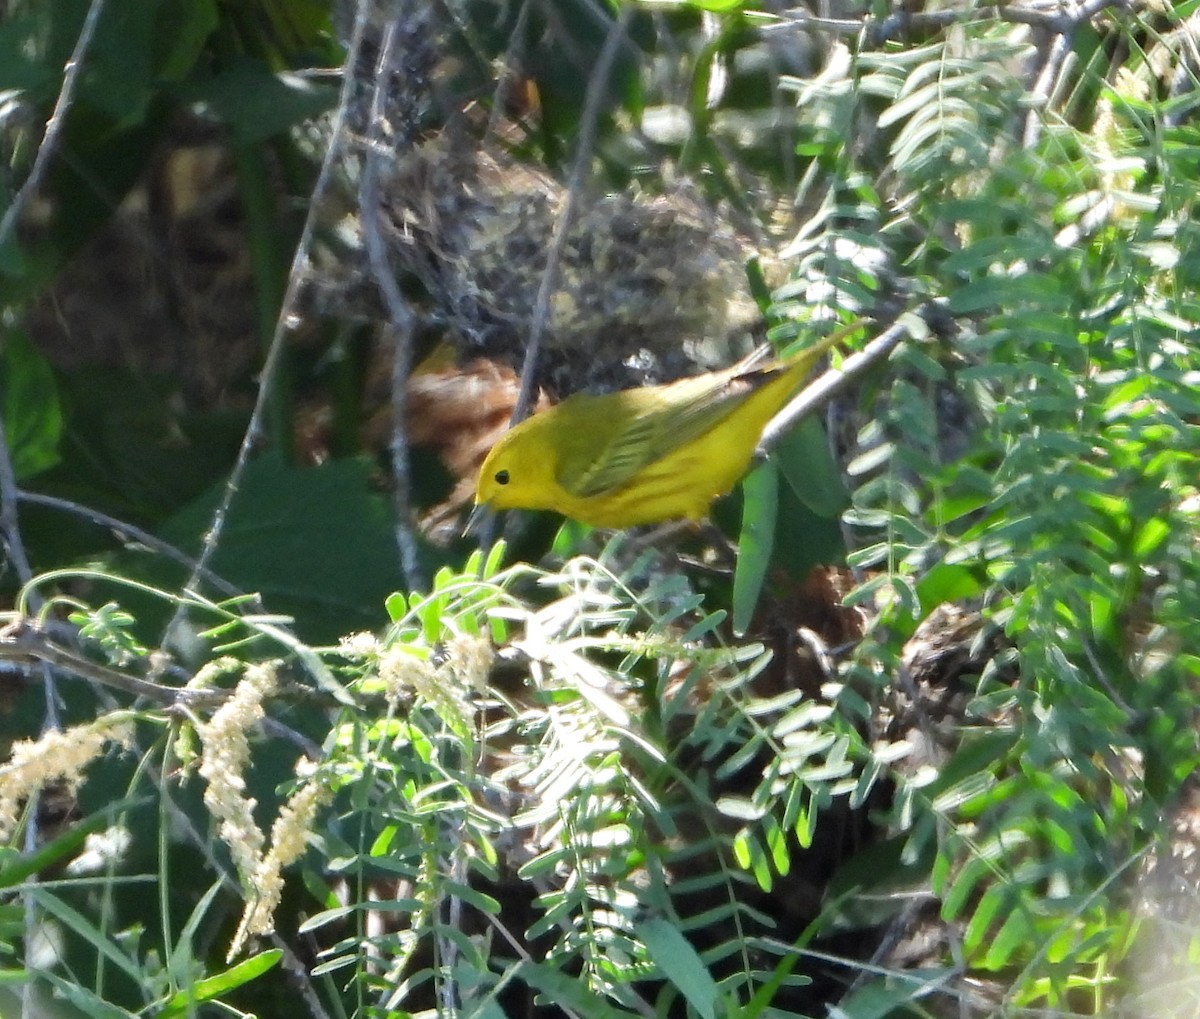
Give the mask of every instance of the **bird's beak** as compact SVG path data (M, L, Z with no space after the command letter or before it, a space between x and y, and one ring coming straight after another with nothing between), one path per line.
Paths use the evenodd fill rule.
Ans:
M485 503L478 503L473 507L462 532L463 537L468 537L480 535L486 522L493 516L493 511L490 506Z

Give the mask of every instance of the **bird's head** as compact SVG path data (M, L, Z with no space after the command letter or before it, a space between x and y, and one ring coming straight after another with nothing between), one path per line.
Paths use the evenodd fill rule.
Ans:
M502 436L485 458L476 483L475 501L477 506L493 510L520 508L533 509L554 509L554 493L559 489L554 477L555 452L552 441L553 435L538 427L537 417L525 421Z

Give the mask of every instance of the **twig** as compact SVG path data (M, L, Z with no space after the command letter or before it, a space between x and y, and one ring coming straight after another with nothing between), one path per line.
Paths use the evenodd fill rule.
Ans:
M1066 34L1111 6L1124 6L1126 0L1089 0L1083 3L1057 4L1051 9L1009 4L996 4L920 12L896 12L885 17L841 18L819 17L798 7L783 13L784 24L768 27L763 31L781 31L799 26L825 31L841 37L865 39L868 45L874 46L912 32L937 30L959 24L995 20L1024 24L1058 34Z
M23 586L32 579L32 571L19 530L16 477L3 420L5 390L0 387L0 543L12 563ZM57 691L52 669L43 661L40 665L43 678L44 701L45 705L43 731L61 730ZM39 824L41 791L31 793L27 807L29 820L24 832L24 851L30 855L36 850L41 837ZM33 894L24 894L23 899L23 922L27 938L32 939L37 932L40 912ZM22 999L22 1015L31 1015L34 1010L28 987Z
M598 125L600 108L608 83L609 72L624 39L635 5L625 4L616 20L612 24L589 78L582 115L577 152L565 198L556 223L533 309L517 401L512 416L512 423L516 424L526 416L532 403L537 362L548 318L550 299L558 282L558 270L570 223L590 166Z
M232 504L251 456L263 437L263 422L269 402L271 387L286 348L288 324L293 314L324 194L328 187L341 146L356 81L354 73L360 54L367 17L367 3L358 6L352 36L342 68L342 86L330 134L330 142L309 200L309 208L290 268L288 280L275 330L263 364L257 398L231 473L185 588L194 590L206 572L219 542ZM168 625L163 644L185 620L187 607L181 604Z
M558 271L570 224L589 169L597 131L600 107L608 81L609 72L618 52L625 43L626 32L635 5L624 4L616 21L612 22L603 46L593 67L586 91L576 155L563 204L559 212L533 308L517 397L511 417L513 426L528 416L533 400L535 374L549 313L550 300L558 281ZM495 536L496 516L490 513L482 518L478 531L480 547L490 547Z
M28 585L33 578L32 569L20 533L18 507L19 491L4 423L4 404L7 391L0 386L0 545L13 565L22 586ZM55 731L62 729L59 711L57 687L52 669L47 663L41 662L44 698L44 714L43 731ZM39 841L39 796L35 793L29 805L29 820L25 836L25 851L32 851ZM28 934L36 920L36 912L31 895L25 899L25 921ZM31 607L38 611L44 602L35 592L30 599Z
M1035 147L1041 135L1043 126L1041 111L1049 104L1051 94L1064 63L1071 52L1074 33L1074 26L1053 36L1042 68L1033 87L1025 114L1025 124L1022 133L1022 144L1026 149Z
M888 356L902 340L920 328L916 315L909 314L891 326L859 352L848 357L839 369L828 370L796 396L767 426L756 450L756 459L767 457L800 418L817 410L833 397L844 390L875 363Z
M63 83L30 171L28 175L0 221L0 248L4 245L14 229L25 206L38 189L58 148L59 137L63 131L66 115L70 107L78 77L91 42L101 13L105 5L105 0L92 0L82 25L70 58L64 68Z
M21 620L0 630L0 660L21 664L40 663L47 667L78 676L105 686L168 706L183 704L191 706L206 706L219 703L228 697L228 691L166 686L125 673L94 662L82 655L54 642L35 626Z
M102 512L62 498L18 489L17 496L18 502L58 509L115 532L123 540L134 541L190 569L197 569L197 561L175 546L136 526ZM202 577L218 590L231 597L244 597L246 593L207 568L200 567Z
M393 479L393 505L397 545L407 582L414 586L423 586L424 582L412 520L412 482L407 439L407 394L412 365L413 342L417 318L401 292L389 262L379 223L381 200L379 181L384 150L383 141L384 112L398 52L400 15L395 15L387 21L377 63L371 99L368 135L359 192L359 211L369 266L388 313L393 345L391 392L392 425L390 451Z
M19 667L37 664L48 670L52 669L90 681L106 689L113 689L160 704L169 709L198 709L215 708L227 699L231 691L223 689L163 685L98 663L52 640L44 630L22 619L0 629L0 662L11 663ZM267 734L290 741L315 761L322 756L322 748L308 737L274 718L266 717L261 724ZM288 691L306 700L311 700L311 691L306 687L289 686ZM111 709L115 702L110 700L107 705Z

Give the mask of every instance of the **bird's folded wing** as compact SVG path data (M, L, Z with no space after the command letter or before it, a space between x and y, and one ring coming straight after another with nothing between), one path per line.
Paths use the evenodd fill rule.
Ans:
M613 402L611 419L621 422L602 440L583 436L564 451L559 461L556 480L566 491L581 499L619 490L647 466L705 434L741 404L752 391L775 375L776 366L763 370L727 371L685 379L670 385L616 394L625 399ZM590 397L595 400L611 400L611 397Z

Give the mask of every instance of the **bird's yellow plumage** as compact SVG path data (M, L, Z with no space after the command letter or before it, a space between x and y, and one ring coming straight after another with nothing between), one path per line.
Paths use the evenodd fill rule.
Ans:
M503 435L483 462L476 489L476 506L494 509L523 508L552 510L592 526L619 528L678 518L702 519L715 497L729 491L746 472L766 424L785 406L818 358L843 335L838 333L786 360L760 364L760 353L730 368L668 383L599 395L577 394L521 423Z

